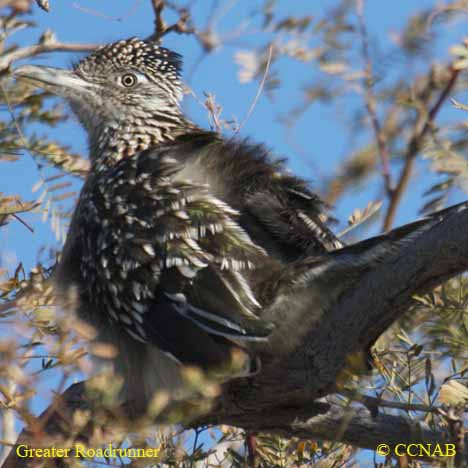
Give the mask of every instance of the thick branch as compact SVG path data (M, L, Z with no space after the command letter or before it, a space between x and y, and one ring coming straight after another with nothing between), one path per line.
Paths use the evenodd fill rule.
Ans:
M442 222L419 236L417 241L409 244L396 255L391 255L372 270L366 273L324 314L318 327L309 331L301 346L289 356L265 363L262 373L250 379L238 379L226 384L221 395L207 414L190 422L191 426L210 424L231 424L253 431L275 432L289 437L294 436L309 438L338 439L358 447L374 449L379 443L395 444L409 442L437 443L447 436L443 433L421 428L401 417L380 414L373 418L367 408L353 409L353 414L344 414L342 410L316 400L336 391L336 382L343 371L347 356L366 348L409 308L414 293L421 293L468 269L468 209L448 213Z
M291 426L292 432L290 430L289 436L294 435L305 439L316 438L328 440L338 440L359 447L374 450L381 444L387 444L391 449L390 454L394 454L395 447L399 444L424 444L425 448L429 444L444 444L451 441L449 434L445 432L432 430L424 423L412 421L405 417L386 414L379 414L373 417L366 408L343 408L334 406L326 414L315 416L307 420L294 422Z
M398 444L429 444L433 446L452 442L449 432L432 430L424 423L412 421L405 417L380 413L376 414L364 407L344 407L323 402L317 402L299 407L279 407L272 411L263 411L234 415L217 419L208 416L191 425L195 426L202 424L228 424L241 427L249 431L273 433L289 438L294 436L304 439L315 439L339 441L362 448L374 450L381 444L388 444L393 455ZM87 406L88 401L84 396L84 385L80 383L72 386L47 410L37 419L36 434L60 434L62 438L71 433L69 423L73 418L73 410L93 409ZM2 468L16 467L31 468L36 466L34 460L19 459L13 449ZM45 440L35 438L33 432L23 431L17 444L26 444L30 446L44 446ZM467 458L466 454L456 454L460 457ZM430 458L424 455L419 458L430 460ZM50 466L58 466L51 460Z
M236 417L224 422L251 430L278 434L288 438L295 436L304 439L316 439L340 441L361 448L375 450L379 444L388 444L394 454L394 448L399 444L440 444L451 443L450 434L444 431L433 431L424 423L412 421L406 417L380 413L374 416L368 409L361 407L349 407L345 408L337 405L323 405L324 412L315 410L308 414L308 407L283 409L255 414L255 418Z
M448 215L444 221L420 236L417 241L406 246L397 257L390 256L360 278L321 319L319 327L309 331L302 345L292 355L265 365L264 371L250 381L233 381L226 390L218 410L228 415L245 411L256 411L284 403L307 401L329 394L335 390L335 383L344 368L347 356L366 349L397 319L412 305L412 295L421 293L468 269L468 243L466 239L468 228L468 209Z

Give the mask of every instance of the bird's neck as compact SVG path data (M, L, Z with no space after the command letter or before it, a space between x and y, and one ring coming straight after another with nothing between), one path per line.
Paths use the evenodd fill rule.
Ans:
M200 130L197 126L189 120L178 110L171 113L165 112L160 114L156 112L149 116L136 114L123 120L112 120L105 123L99 123L92 128L88 128L91 163L97 171L114 165L123 158L130 157L151 147L170 142L182 135Z

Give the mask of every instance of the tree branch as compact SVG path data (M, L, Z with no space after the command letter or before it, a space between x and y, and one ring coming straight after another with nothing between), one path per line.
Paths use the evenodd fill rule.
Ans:
M468 231L468 208L449 211L440 223L419 236L416 242L409 243L396 255L389 255L344 293L332 307L324 313L318 326L308 331L301 345L289 355L280 358L265 360L262 372L250 379L238 379L225 384L220 395L206 414L186 423L192 427L214 424L236 425L250 431L274 432L289 437L319 438L344 441L357 447L374 449L380 443L394 444L410 442L436 443L451 439L443 432L432 431L416 423L410 423L405 417L381 414L371 417L375 410L364 408L346 410L333 407L319 399L336 391L337 383L345 368L348 356L367 348L397 319L412 305L412 296L423 292L468 269L468 243L465 236Z
M51 11L50 10L50 5L49 0L36 0L37 5L42 9L47 12Z
M91 410L91 406L85 396L85 387L83 383L79 382L71 386L62 394L55 397L53 402L43 413L30 423L29 427L22 431L16 443L16 446L22 444L34 447L43 447L52 446L51 437L56 443L56 439L65 440L72 434L76 435L73 429L74 412L78 410L84 411ZM12 449L1 468L35 468L39 466L43 467L43 460L21 458L16 454L16 450ZM56 467L61 466L58 460L50 459L46 467Z
M460 71L451 66L450 73L450 77L445 87L442 91L437 101L429 112L422 128L420 131L416 128L414 133L408 145L407 150L403 158L405 162L396 186L390 193L390 201L384 221L383 226L383 231L389 230L393 224L397 208L404 192L406 189L410 180L415 161L423 143L425 137L433 125L436 117L446 99L455 86Z
M191 24L190 12L185 8L171 6L172 9L176 10L179 16L179 20L171 25L167 25L163 18L163 11L168 5L166 0L151 0L151 4L155 15L154 26L154 33L146 40L152 40L160 43L163 36L173 32L180 34L192 34L196 32L195 28Z
M367 31L364 19L364 0L357 0L357 14L359 22L359 30L362 46L362 55L365 65L365 76L363 80L365 95L365 100L367 111L369 115L373 129L382 166L381 172L384 182L386 191L389 197L393 189L391 182L389 163L389 155L386 138L381 125L377 116L377 105L376 98L373 92L373 87L374 81L372 69L372 63L369 52L368 37Z
M321 408L316 404L315 408L308 406L297 408L277 408L273 411L254 413L252 418L241 416L234 416L223 423L243 427L244 429L277 434L287 438L296 437L303 439L314 439L340 441L360 448L374 450L381 444L387 444L390 448L390 454L394 454L395 447L399 444L439 444L452 443L449 431L439 431L431 430L428 425L419 421L412 421L406 417L380 413L375 415L365 407L346 407L322 404ZM420 459L435 460L431 457L421 456ZM308 415L308 410L313 413Z
M405 417L374 412L364 407L344 407L323 402L316 402L298 407L278 407L273 411L262 411L249 414L240 414L218 419L208 416L203 418L203 424L227 424L240 427L250 431L278 434L287 438L296 437L304 439L315 439L339 441L366 449L374 450L382 443L389 445L392 454L398 444L430 444L434 445L439 444L452 443L449 431L433 431L424 423L411 420ZM36 433L59 434L63 436L72 433L67 422L72 420L73 410L92 410L84 394L84 383L73 384L55 403L54 411L46 410L38 419ZM32 461L18 458L13 449L2 468L24 468L34 466ZM40 439L39 445L30 431L23 431L17 443L32 446L44 445L44 441ZM190 424L193 428L202 425L202 419ZM418 458L426 460L435 460L424 455Z
M358 447L374 450L381 444L390 445L390 454L394 454L395 447L399 444L432 444L433 448L437 444L445 444L451 440L448 432L431 430L427 425L421 422L412 421L405 417L386 414L379 414L374 416L365 408L344 408L333 405L327 413L306 419L293 422L289 429L289 438L292 435L306 439L316 438L328 440L338 440ZM288 426L284 426L281 430L286 432ZM422 459L430 460L432 458L421 456Z
M54 37L49 37L38 44L18 49L8 53L0 57L0 75L7 71L13 62L38 55L43 53L59 51L64 52L88 52L96 49L99 45L89 44L80 44L64 43L56 41Z

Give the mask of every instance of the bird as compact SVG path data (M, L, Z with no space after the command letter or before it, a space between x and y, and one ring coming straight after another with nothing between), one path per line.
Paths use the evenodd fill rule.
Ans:
M190 120L180 108L184 90L181 76L182 56L154 42L133 37L102 46L68 69L23 64L13 72L16 78L33 83L66 100L87 133L91 167L80 194L54 279L59 291L77 291L77 315L97 329L97 340L110 343L119 351L114 361L115 372L123 378L122 401L143 412L156 391L167 390L173 398L184 398L183 368L191 365L220 376L221 381L249 377L261 371L262 355L280 356L292 351L311 327L316 326L336 298L382 257L402 248L443 219L443 212L371 239L346 247L329 227L329 208L311 189L307 181L288 172L286 160L275 157L267 147L236 136L228 137L202 128Z

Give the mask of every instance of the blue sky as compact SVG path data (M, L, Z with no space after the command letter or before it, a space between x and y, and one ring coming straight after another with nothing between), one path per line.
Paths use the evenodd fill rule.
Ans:
M306 157L297 153L287 141L282 126L277 122L278 117L299 104L302 97L301 90L312 78L317 76L314 63L306 66L284 61L279 63L283 85L272 102L264 92L260 97L253 113L242 128L241 136L265 143L278 155L288 157L290 169L313 182L319 183L322 176L334 174L338 164L349 150L348 129L349 122L335 107L315 104L303 115L294 131L296 143L305 149ZM76 0L51 0L51 13L46 13L34 7L32 16L37 27L16 34L11 40L24 45L35 42L45 29L53 29L60 40L65 42L104 43L131 36L147 37L151 32L154 24L149 0ZM234 55L250 45L258 46L265 43L269 36L250 33L257 25L254 21L247 29L247 33L216 50L201 63L189 84L201 100L204 92L214 93L218 103L222 104L224 118L235 116L242 122L258 89L258 82L239 84ZM49 221L41 222L41 215L30 214L23 216L36 232L31 233L15 220L0 231L0 266L14 267L16 260L20 258L28 269L36 263L40 247L56 245ZM388 40L412 13L435 4L433 0L410 1L406 0L382 1L372 0L367 2L365 16L371 42L378 50L389 51L396 46ZM10 195L19 194L26 200L34 198L31 189L38 178L37 165L26 151L17 164L0 163L0 191ZM428 174L427 163L418 163L416 177L410 191L405 196L398 213L396 224L407 222L416 217L418 208L422 206L421 193L430 186L432 175ZM381 181L375 178L365 187L359 187L336 206L335 216L344 220L355 207L364 207L368 202L382 198ZM318 18L337 2L328 0L279 0L275 11L278 17L290 15L299 16L308 14ZM262 5L262 1L250 0L228 1L219 3L232 5L220 19L217 28L221 35L229 35L250 12ZM202 52L199 45L192 37L171 35L163 43L184 56L185 71L191 70ZM53 135L76 151L86 155L85 134L73 120L54 129ZM462 41L466 24L457 23L442 33L434 55L449 61L448 46ZM35 58L29 62L67 67L79 54L54 53ZM215 2L207 0L192 1L195 23L201 27L212 12ZM190 96L185 105L190 117L203 126L208 126L206 111ZM441 113L441 119L462 119L458 111L454 111L447 102ZM360 97L356 95L345 102L349 107L361 105ZM464 197L459 191L451 201L455 202ZM40 135L47 129L34 128ZM393 73L389 65L388 74Z

